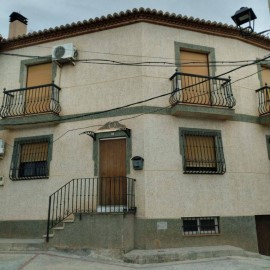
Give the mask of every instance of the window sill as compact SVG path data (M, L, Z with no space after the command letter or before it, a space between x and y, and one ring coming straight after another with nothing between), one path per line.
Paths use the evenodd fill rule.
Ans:
M210 107L206 106L194 105L176 104L171 110L171 115L176 116L190 117L197 118L211 119L226 120L232 119L235 114L235 109L216 107Z
M27 177L13 178L9 178L13 181L21 181L34 180L38 180L49 179L49 176L39 176L41 177L36 176L34 177Z
M212 234L190 234L192 235L183 234L183 236L188 237L197 237L212 236L219 236L222 234L218 233L214 233Z

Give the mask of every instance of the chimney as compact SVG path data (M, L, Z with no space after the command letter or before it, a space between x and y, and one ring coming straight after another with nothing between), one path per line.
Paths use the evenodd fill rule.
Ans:
M25 35L27 32L27 22L28 22L27 18L16 12L13 12L10 16L9 33L9 34L8 38L10 39L15 38L19 36Z

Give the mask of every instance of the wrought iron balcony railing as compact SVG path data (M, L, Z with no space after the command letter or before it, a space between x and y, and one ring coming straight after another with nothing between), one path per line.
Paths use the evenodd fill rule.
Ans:
M59 114L61 108L59 102L59 91L62 89L53 83L51 84L42 85L31 87L23 88L12 90L4 90L3 102L0 111L0 115L2 118L22 116L29 115L37 114L50 113Z
M256 90L257 94L258 92L259 104L258 109L260 116L265 115L270 113L270 86L269 86L266 84L265 86L261 88Z
M49 204L47 226L47 241L49 241L49 231L69 216L75 213L81 214L86 213L136 213L135 200L135 179L122 176L118 177L83 178L81 178L72 180L52 194L49 198Z
M233 96L231 87L230 78L219 78L185 73L177 72L169 79L172 81L172 93L169 100L172 105L181 104L192 104L223 107L231 108L235 106L236 102Z

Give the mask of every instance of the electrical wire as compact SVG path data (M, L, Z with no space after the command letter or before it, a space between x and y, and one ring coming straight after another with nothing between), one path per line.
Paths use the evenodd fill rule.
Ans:
M247 78L255 75L259 73L265 69L261 69L256 72L248 75L239 79L238 79L234 81L230 83L233 84L239 81L243 80ZM147 113L143 113L135 116L119 119L118 122L127 120L134 119L141 116L145 115ZM171 105L164 107L154 110L150 112L148 112L148 114L151 113L151 114L159 111L167 109L171 107ZM54 141L54 142L58 140L62 137L68 132L74 130L69 130L63 134ZM267 56L263 58L265 59L257 60L255 61L257 62L264 61L266 59L270 57L270 55ZM224 73L216 77L224 76L226 74ZM89 127L83 127L85 128L79 128L81 129L85 129ZM102 126L100 125L94 125L97 126ZM90 126L93 127L95 126ZM191 87L190 85L189 87ZM183 90L182 88L181 90ZM216 91L218 91L217 89ZM75 130L77 130L76 128ZM171 92L170 93L171 95Z
M81 115L68 117L62 120L64 120L64 121L82 118L89 116L99 115L105 113L127 108L136 105L148 102L153 100L156 99L170 95L176 92L178 92L188 88L193 87L206 82L210 80L208 79L205 80L180 89L178 89L174 91L167 92L163 94L146 99L128 104L110 109L92 113L88 113ZM260 59L256 60L251 63L245 64L228 71L216 76L212 77L211 79L216 79L220 77L228 74L242 68L264 61L269 58L270 58L270 54ZM54 120L46 121L50 123L59 121L60 120L56 119ZM18 125L24 125L24 123L19 123L21 124L15 124Z
M64 119L67 120L81 118L86 116L99 114L108 112L125 108L135 105L147 102L170 94L170 95L176 91L171 92L167 93L157 96L137 102L114 108L107 110L94 113L91 113L73 117ZM258 60L256 60L251 63L246 64L233 69L216 76L211 78L218 78L225 75L235 71L241 68L255 64L264 61L269 58L270 58L270 55L268 55L263 58ZM68 133L72 131L74 131L84 129L91 127L99 127L103 125L91 125L93 126L82 127L68 130L52 142L54 143L63 137ZM230 83L232 84L252 76L260 72L265 69L260 69L260 70L256 72L236 80ZM147 113L142 113L137 115L120 119L119 118L118 122L136 118L144 115ZM156 109L150 112L148 110L147 114L156 112L167 109L171 107L171 105L168 106ZM187 88L191 87L204 83L210 79L207 79L207 80L200 82L184 88L178 89L177 92L182 91ZM50 122L54 122L59 120L54 120L52 121L47 121ZM12 145L8 144L10 147L14 147ZM19 125L21 124L16 124Z
M204 63L200 61L196 61L187 59L184 59L188 62L178 62L156 61L143 61L139 62L127 61L123 62L115 60L99 58L95 58L91 59L78 59L73 61L76 62L86 63L97 64L119 65L136 66L151 66L164 67L164 65L173 66L177 66L179 67L187 65L191 65L195 67L198 66L232 66L233 64L242 63L247 63L255 61L253 60L241 60L227 61L223 60L217 61L209 61L208 63ZM0 54L10 56L22 57L33 58L47 58L46 56L42 56L30 55L20 54L10 53L0 52ZM157 57L139 56L142 58L159 58L161 57ZM172 58L162 58L165 59L174 59ZM133 55L124 55L127 56L135 56ZM109 53L103 53L106 54L111 54ZM115 54L118 55L122 55L120 54Z
M147 113L143 113L133 116L120 119L119 119L116 121L120 122L128 120L134 119L138 117L140 117L146 114L147 114L151 113L150 114L167 109L171 107L171 105L164 107L153 110L149 112L149 110ZM93 126L82 127L68 130L64 133L58 137L52 142L54 143L64 136L69 132L83 129L95 127L100 127L104 125L91 125Z
M87 50L79 50L80 53L88 53L99 54L116 56L133 57L143 58L147 58L152 59L150 58L157 59L170 59L175 60L175 57L170 57L154 56L150 56L131 54L114 53L108 52L103 52ZM251 62L255 60L246 60L224 61L220 60L222 61L209 61L209 63L238 63ZM49 46L37 45L33 47L36 47L52 49L53 47L54 46ZM83 60L85 59L80 59ZM188 60L190 59L185 59Z

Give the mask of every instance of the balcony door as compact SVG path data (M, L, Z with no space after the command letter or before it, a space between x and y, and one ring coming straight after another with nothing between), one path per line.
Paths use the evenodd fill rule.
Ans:
M126 138L118 138L112 139L99 140L99 165L100 187L99 202L103 207L104 205L115 206L126 205L127 201L127 190L126 169Z
M26 87L35 87L37 88L31 89L26 91L25 100L25 114L34 114L39 113L46 112L50 111L50 107L51 95L52 90L51 87L36 87L41 85L50 84L52 83L52 63L44 63L46 64L41 64L30 66L28 66L27 73L27 78Z
M262 66L261 77L262 75L262 87L264 87L266 85L269 87L265 89L263 93L264 93L265 107L265 111L269 112L270 110L270 68L266 67L267 66Z
M266 85L270 87L270 68L266 67L267 66L262 66L262 72L261 70L262 78L262 86L266 86L264 85L268 84Z
M204 82L208 78L202 78L198 76L204 76L208 77L209 73L208 54L181 50L180 52L180 56L181 72L196 75L194 76L181 75L181 88L184 88L182 92L182 102L187 103L203 105L211 105L210 82L208 81Z

